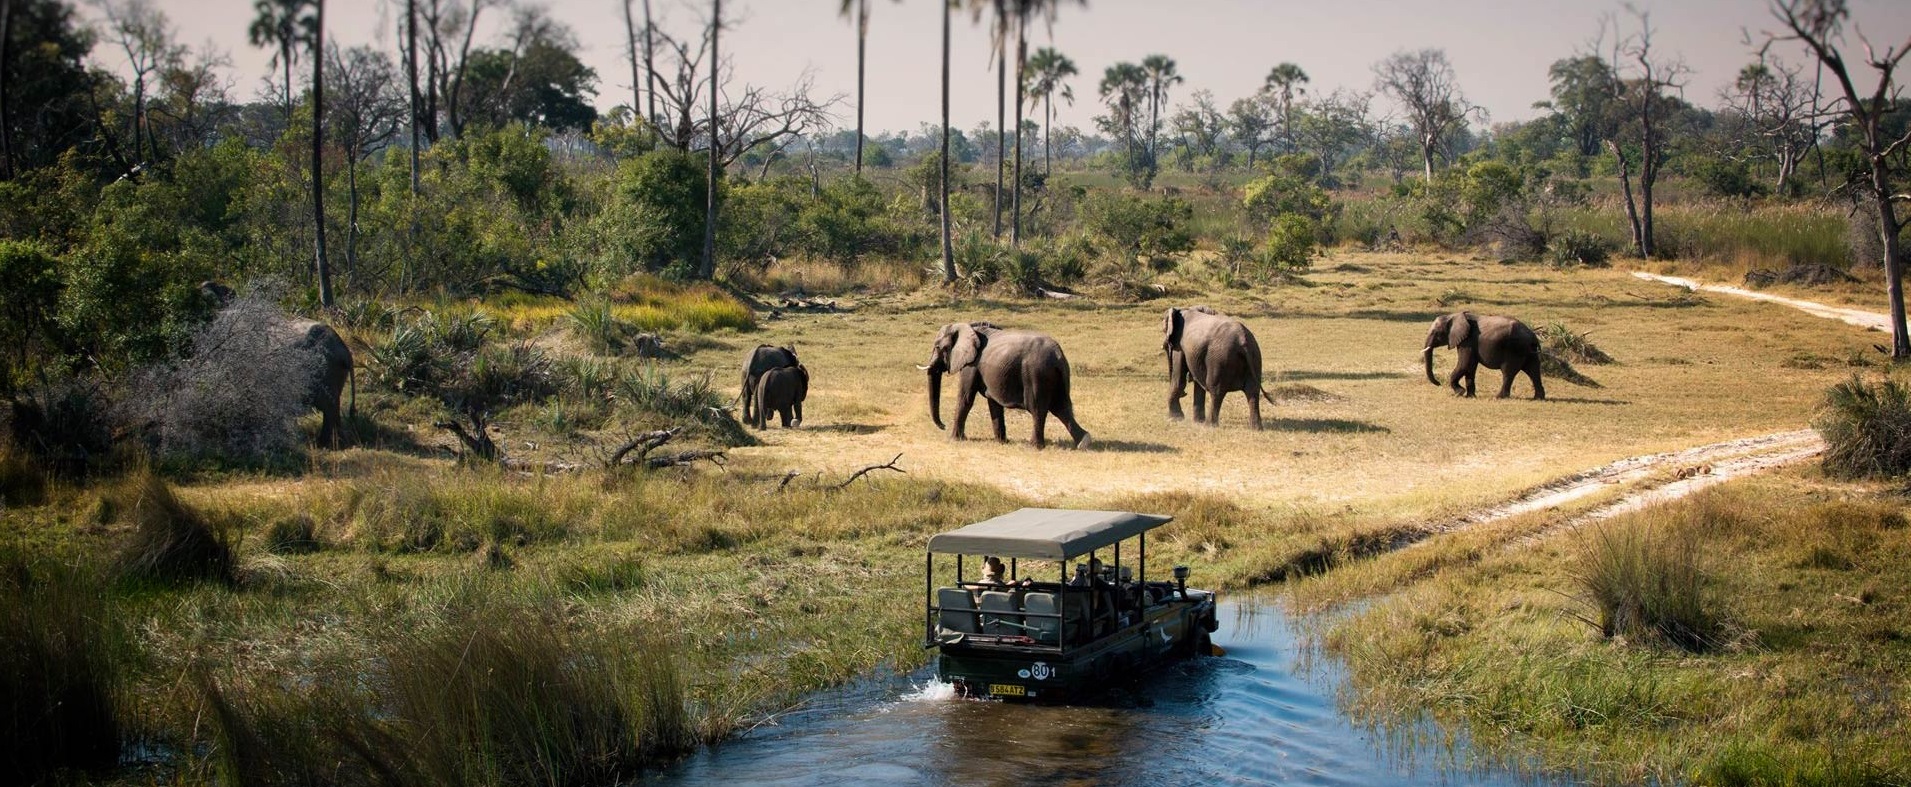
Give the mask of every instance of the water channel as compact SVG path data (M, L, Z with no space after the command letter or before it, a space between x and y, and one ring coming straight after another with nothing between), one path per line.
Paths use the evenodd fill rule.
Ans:
M802 708L688 759L646 781L658 784L846 785L1185 784L1405 785L1504 785L1545 783L1505 769L1470 767L1464 744L1428 743L1444 738L1428 724L1408 733L1378 733L1342 714L1336 696L1346 681L1340 663L1313 650L1276 601L1248 598L1224 600L1215 641L1227 655L1193 660L1162 669L1132 687L1117 689L1095 707L1045 707L959 699L934 680L933 667L818 695Z

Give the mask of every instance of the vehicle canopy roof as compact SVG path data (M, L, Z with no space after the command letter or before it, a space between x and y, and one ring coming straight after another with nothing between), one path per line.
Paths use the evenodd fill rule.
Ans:
M929 552L945 554L985 554L1011 558L1063 560L1110 545L1172 521L1170 516L1110 511L1025 508L932 537L928 545Z

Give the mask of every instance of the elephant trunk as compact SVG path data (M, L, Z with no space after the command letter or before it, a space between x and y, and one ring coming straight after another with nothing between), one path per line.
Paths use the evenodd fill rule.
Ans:
M939 364L933 364L927 368L927 385L929 404L932 420L940 431L946 428L940 414L940 399L942 383L942 370Z
M1440 383L1434 374L1433 367L1433 357L1434 347L1430 342L1423 350L1424 366L1427 379L1432 384L1438 386Z

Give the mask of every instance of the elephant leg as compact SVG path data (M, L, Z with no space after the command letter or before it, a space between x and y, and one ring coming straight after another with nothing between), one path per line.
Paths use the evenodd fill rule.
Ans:
M1032 443L1038 449L1046 448L1045 429L1049 414L1047 410L1033 407L1030 411L1033 421Z
M1546 396L1541 377L1541 360L1539 356L1534 356L1528 360L1525 366L1525 371L1534 387L1534 400L1544 400Z
M994 439L998 442L1007 442L1006 436L1005 407L991 399L987 402Z
M1262 430L1263 426L1261 411L1261 397L1258 391L1250 389L1243 392L1247 399L1250 412L1250 428L1257 431Z
M1216 390L1211 393L1209 408L1208 425L1218 427L1220 410L1226 390Z
M778 414L781 428L787 429L791 426L792 414L792 407L788 406L778 408Z
M966 421L973 406L977 393L973 380L963 379L958 388L955 417L951 427L951 439L965 439Z
M337 405L335 399L329 402L322 400L319 405L321 416L321 424L318 439L318 444L323 447L336 449L338 445L339 433L341 429L339 422L340 418Z
M1179 351L1171 351L1169 355L1170 377L1170 389L1168 401L1169 417L1173 420L1183 420L1184 414L1181 405L1181 400L1186 394L1187 375L1184 357Z
M1194 420L1198 423L1204 422L1204 415L1206 408L1207 393L1204 387L1200 383L1195 383L1193 391L1193 402Z
M1496 398L1502 399L1509 398L1512 386L1517 376L1521 373L1522 369L1509 363L1503 371L1502 385Z
M1056 404L1052 411L1053 413L1068 431L1075 447L1079 449L1084 447L1089 443L1090 435L1077 422L1074 415L1071 401L1065 400Z
M799 400L793 404L794 416L794 421L796 425L800 426L804 420L803 411L803 403Z
M1452 373L1449 383L1455 394L1471 398L1475 396L1475 386L1478 361L1474 353L1468 348L1462 347L1457 352L1456 365Z

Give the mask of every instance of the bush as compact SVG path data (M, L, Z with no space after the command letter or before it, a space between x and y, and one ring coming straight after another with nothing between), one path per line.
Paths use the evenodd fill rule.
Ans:
M0 239L0 349L0 379L0 393L11 392L21 381L15 378L28 369L36 354L44 358L45 350L40 345L53 337L60 290L57 259L42 245L26 241Z
M1755 179L1746 163L1714 158L1708 158L1700 161L1693 171L1694 178L1708 195L1727 198L1751 198L1763 196L1767 193L1766 187Z
M277 518L268 526L264 535L264 546L267 551L276 554L291 554L317 551L320 546L317 534L317 526L312 517L306 514L296 514Z
M156 456L174 460L220 459L250 464L268 464L298 453L304 445L295 420L310 408L309 396L325 363L316 349L298 344L290 326L291 319L269 300L254 292L233 301L194 335L189 356L136 372L122 401L123 415L145 433Z
M1300 177L1284 175L1271 175L1249 182L1244 189L1243 207L1251 227L1269 227L1279 217L1291 215L1300 216L1317 223L1327 220L1333 214L1334 204L1323 189Z
M1588 267L1605 267L1615 249L1613 242L1595 233L1577 229L1569 229L1554 238L1550 246L1550 256L1554 266L1563 267L1583 266Z
M54 475L66 478L79 478L94 470L113 447L110 417L112 403L98 384L81 378L38 385L11 400L7 433L12 445Z
M1541 340L1543 353L1573 362L1597 365L1613 364L1613 358L1588 340L1589 333L1576 333L1563 322L1554 322L1542 327L1537 333Z
M580 300L568 314L568 321L574 333L594 352L601 354L614 354L623 348L626 336L626 326L616 319L610 302L606 299L594 299Z
M1887 377L1874 386L1855 376L1829 388L1812 424L1828 444L1822 463L1827 474L1845 478L1887 477L1900 476L1911 470L1911 388Z
M688 278L694 274L701 258L708 184L704 161L697 156L673 149L661 149L620 163L610 199L592 222L597 256L595 268L600 276L613 279L640 271L662 273L675 278Z
M148 470L136 474L101 496L101 508L111 524L124 524L131 529L115 563L123 576L169 582L208 579L231 582L234 563L227 532L214 526L199 512L183 503L158 475Z
M119 761L123 732L120 720L122 653L112 614L98 581L72 569L26 561L11 555L0 557L0 755L10 779L31 785L63 768L105 770Z
M1701 542L1695 535L1638 525L1618 524L1596 527L1587 538L1573 575L1589 598L1598 619L1589 621L1606 637L1625 637L1636 640L1657 640L1695 653L1717 646L1724 626L1707 601L1709 579L1700 566Z
M1284 214L1273 221L1261 254L1262 261L1274 271L1293 272L1307 270L1315 253L1317 228L1314 221L1298 214Z
M1090 196L1084 206L1086 225L1091 232L1107 241L1110 248L1129 260L1139 259L1149 264L1158 266L1171 260L1170 256L1194 249L1194 240L1188 226L1193 217L1192 206L1184 200L1172 197L1153 199L1122 193L1097 193Z

